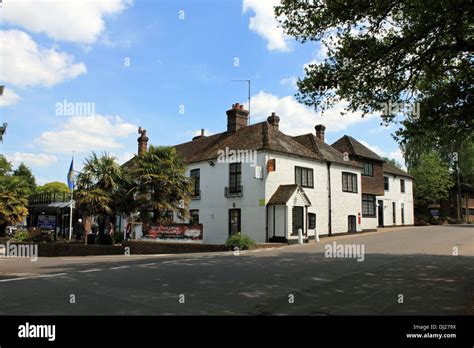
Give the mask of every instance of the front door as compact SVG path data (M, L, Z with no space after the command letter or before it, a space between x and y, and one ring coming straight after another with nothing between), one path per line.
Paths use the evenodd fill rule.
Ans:
M378 226L380 227L384 227L384 205L383 200L378 200Z
M241 232L241 210L239 209L229 209L229 235L232 235Z
M304 212L303 207L295 206L293 208L293 229L292 234L294 235L298 235L298 230L300 229L302 230L302 234L304 235L303 212Z
M349 216L348 217L348 232L357 232L356 221L356 217L355 215L351 215Z

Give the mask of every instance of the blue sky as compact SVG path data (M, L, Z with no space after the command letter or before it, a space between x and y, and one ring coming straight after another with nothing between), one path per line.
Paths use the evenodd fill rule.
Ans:
M340 116L341 105L323 116L296 102L294 79L303 76L303 66L309 62L324 59L325 48L318 43L300 44L284 35L273 20L272 7L277 0L201 0L175 1L169 0L49 1L3 0L0 42L2 46L0 81L6 86L4 94L0 99L0 122L8 122L8 128L0 152L15 164L25 162L33 171L39 184L51 181L65 181L72 153L76 152L76 170L91 151L110 151L123 162L135 153L138 125L146 129L152 145L171 145L188 141L203 127L207 134L224 131L226 126L226 110L235 102L245 103L247 99L247 85L233 79L250 79L252 86L251 123L263 120L274 111L281 117L280 129L290 135L313 132L316 124L326 124L326 141L331 143L346 133L363 141L381 154L402 161L400 151L390 134L395 127L383 128L377 115L362 120L360 115ZM58 111L57 104L65 102L94 104L94 115L66 115Z

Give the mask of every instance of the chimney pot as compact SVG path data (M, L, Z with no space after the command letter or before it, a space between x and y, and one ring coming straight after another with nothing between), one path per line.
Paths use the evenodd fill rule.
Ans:
M277 116L275 112L272 112L271 117L270 115L267 119L268 124L269 124L276 130L280 129L279 128L279 123L280 119L279 116Z
M149 139L146 134L146 130L139 127L138 131L140 135L141 134L139 138L137 139L138 143L138 155L140 156L146 153L147 149L147 144Z
M236 131L244 127L248 126L248 121L249 111L245 110L243 105L241 105L238 103L233 104L231 109L226 111L227 117L227 132L231 133Z
M324 142L325 140L325 131L326 127L324 125L320 124L315 126L316 133L316 137Z

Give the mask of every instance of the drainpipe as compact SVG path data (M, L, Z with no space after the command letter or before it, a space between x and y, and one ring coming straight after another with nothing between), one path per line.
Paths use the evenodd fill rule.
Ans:
M265 221L266 223L265 224L266 236L266 240L267 244L269 242L268 229L268 205L266 205L265 210Z
M332 234L332 215L331 212L332 208L331 185L331 171L330 173L331 162L328 162L327 164L328 180L328 236L331 236Z

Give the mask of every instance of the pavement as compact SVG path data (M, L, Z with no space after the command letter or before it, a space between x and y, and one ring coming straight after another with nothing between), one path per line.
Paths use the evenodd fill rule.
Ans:
M474 225L446 225L436 226L381 229L377 232L321 238L319 243L246 251L236 255L232 252L167 255L95 256L73 257L40 257L35 263L28 259L0 259L0 315L405 315L435 315L474 314ZM349 255L325 255L326 247L334 244L364 248L363 261Z

